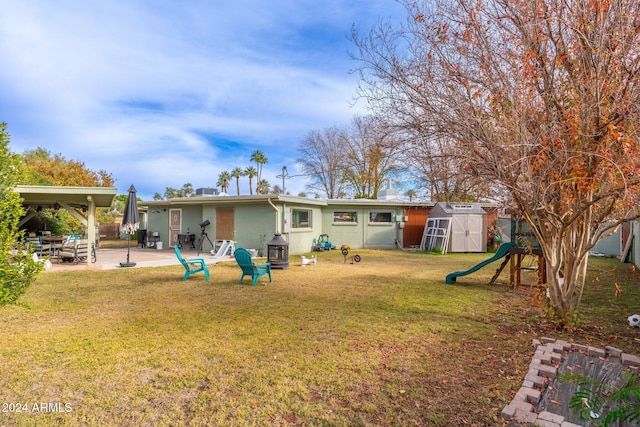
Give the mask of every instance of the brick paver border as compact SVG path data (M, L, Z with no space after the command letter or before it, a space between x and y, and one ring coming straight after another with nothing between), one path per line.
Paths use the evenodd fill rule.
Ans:
M579 427L578 425L565 421L565 417L546 411L537 413L535 409L541 398L550 380L556 377L559 365L565 352L579 352L597 357L618 357L623 365L637 371L640 369L640 357L624 353L618 349L608 346L603 349L571 343L567 341L544 337L540 340L534 339L533 344L535 351L527 373L521 387L513 399L502 411L502 417L507 420L523 423L529 423L546 427Z

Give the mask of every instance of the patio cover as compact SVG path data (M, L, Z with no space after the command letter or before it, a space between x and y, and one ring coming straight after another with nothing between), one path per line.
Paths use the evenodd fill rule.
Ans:
M23 206L27 209L31 208L25 217L20 220L20 226L37 214L38 207L46 208L56 206L64 208L87 228L87 236L89 243L95 245L96 237L96 222L95 218L96 208L110 207L116 195L117 189L113 187L80 187L58 186L41 186L19 185L14 190L21 195ZM87 265L91 265L91 256L87 256ZM86 210L86 218L82 212Z

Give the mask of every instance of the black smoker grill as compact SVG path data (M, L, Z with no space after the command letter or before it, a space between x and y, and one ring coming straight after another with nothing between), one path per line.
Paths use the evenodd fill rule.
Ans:
M147 234L147 230L145 229L138 229L137 232L137 241L138 245L142 248L146 248Z
M288 269L289 265L288 254L288 244L282 237L280 233L276 233L271 241L267 242L267 260L271 265L271 269Z

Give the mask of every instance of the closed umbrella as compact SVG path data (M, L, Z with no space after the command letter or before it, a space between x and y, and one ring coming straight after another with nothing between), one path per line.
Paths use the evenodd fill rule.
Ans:
M120 267L132 267L136 265L136 263L130 261L130 245L131 235L137 231L139 227L139 219L136 194L136 189L132 184L128 191L128 196L125 207L122 223L122 232L127 233L128 235L128 240L127 263L120 263Z

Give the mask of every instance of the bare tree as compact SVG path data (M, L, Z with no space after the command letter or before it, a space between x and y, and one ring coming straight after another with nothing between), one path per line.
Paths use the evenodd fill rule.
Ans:
M372 116L363 117L355 116L352 121L348 132L345 138L347 149L346 157L344 161L344 179L353 190L356 198L377 198L378 192L386 179L392 176L399 168L398 162L401 146L388 125L378 117Z
M402 155L405 164L410 168L411 174L415 180L421 183L426 190L431 201L461 201L498 200L502 199L502 194L495 186L476 174L470 173L459 160L448 154L455 145L450 139L435 135L422 134L414 130L410 132L403 132L404 138L404 151Z
M321 131L311 130L298 147L298 152L301 156L296 160L302 171L310 180L306 187L310 190L322 193L329 199L338 198L340 194L344 192L345 185L344 178L344 160L346 156L346 143L344 139L344 132L336 127L330 127Z
M508 192L540 241L547 265L550 319L568 327L574 323L584 287L589 250L623 221L639 217L640 147L638 135L640 88L640 3L623 0L532 0L524 2L508 0L437 0L421 3L406 0L407 20L399 26L380 25L364 36L354 31L361 74L360 94L406 129L417 129L417 122L430 133L453 143L446 152L467 173L501 185Z

